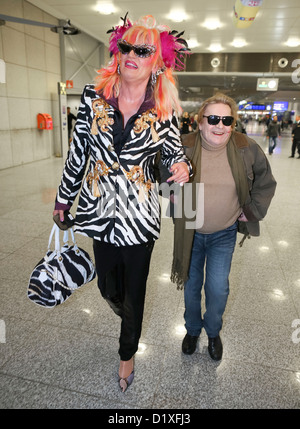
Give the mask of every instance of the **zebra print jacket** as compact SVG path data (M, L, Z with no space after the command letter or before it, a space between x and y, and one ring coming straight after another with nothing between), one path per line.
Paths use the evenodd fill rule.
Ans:
M191 170L191 166L184 153L180 138L177 117L174 115L164 122L157 121L154 106L144 102L137 114L130 118L124 130L122 116L115 105L101 97L95 90L93 85L87 85L83 92L75 126L71 145L56 198L56 207L72 206L81 187L76 215L75 231L98 240L121 246L141 244L158 238L160 229L160 208L154 175L154 163L157 152L160 151L162 162L168 169L175 162L186 162ZM121 148L115 148L115 143L123 139Z

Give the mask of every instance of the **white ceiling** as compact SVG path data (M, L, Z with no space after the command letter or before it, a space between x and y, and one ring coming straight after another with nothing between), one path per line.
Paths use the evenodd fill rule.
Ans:
M243 48L243 52L294 52L295 48L286 46L285 42L290 38L300 39L300 0L264 0L260 9L252 25L248 28L240 29L236 28L233 22L233 8L236 0L149 0L145 1L137 0L111 0L117 11L110 15L102 15L94 9L99 4L107 3L107 0L27 0L31 3L60 19L70 19L72 24L93 37L107 44L108 39L107 30L121 22L119 17L123 17L129 11L129 18L134 22L141 16L152 14L160 24L166 24L172 29L185 32L185 39L195 39L200 43L198 47L193 48L192 52L209 52L208 47L213 43L220 43L224 49L223 52L239 52L242 50L232 46L233 39L246 39L247 45ZM186 19L180 23L171 22L168 17L172 10L179 10L187 15ZM221 24L220 28L213 30L208 30L204 27L205 21L217 18Z
M185 39L196 39L200 45L192 49L192 53L206 54L210 53L209 46L213 43L220 43L223 49L220 53L257 53L295 53L295 58L300 58L300 47L287 47L286 42L291 38L300 40L300 0L264 0L253 23L247 28L239 29L234 24L234 15L233 10L236 0L152 0L145 1L137 0L110 0L117 10L114 14L103 15L96 11L96 6L108 2L109 0L26 0L59 19L65 20L69 19L72 25L107 45L109 36L106 31L121 23L120 17L124 17L127 12L130 20L134 21L142 16L152 14L159 24L167 24L172 30L185 31L184 35ZM265 97L290 101L300 101L300 85L295 85L288 76L285 80L285 84L280 86L277 92L256 94L256 76L245 76L222 77L222 74L209 72L204 76L200 73L194 73L193 79L186 74L179 82L182 95L188 100L193 88L199 87L196 98L201 99L200 91L205 98L205 89L209 91L219 87L220 77L225 89L236 88L237 92L241 87L239 100L243 96L247 97L247 86L252 86L249 96L256 102L262 102ZM184 22L172 22L169 18L170 13L175 10L180 10L182 15L187 14ZM214 30L209 30L204 26L207 20L216 19L220 21L220 27ZM236 48L232 45L233 39L244 39L247 44L242 48ZM235 97L229 90L228 95Z

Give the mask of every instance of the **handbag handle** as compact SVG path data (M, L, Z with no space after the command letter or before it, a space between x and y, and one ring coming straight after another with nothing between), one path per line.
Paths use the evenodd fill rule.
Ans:
M60 231L59 227L55 224L54 224L51 231L49 238L48 246L48 250L50 250L51 244L53 237L54 234L55 236L55 249L56 253L60 253L61 249L60 241L59 234L60 236ZM69 233L68 235L69 230L65 230L64 233L63 242L66 243L67 243L69 238ZM71 235L74 246L78 247L75 240L73 228L71 226L70 231Z

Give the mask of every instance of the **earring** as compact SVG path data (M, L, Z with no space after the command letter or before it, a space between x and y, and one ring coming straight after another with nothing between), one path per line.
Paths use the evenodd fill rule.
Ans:
M117 68L117 72L119 76L120 74L120 64L118 64Z
M158 76L162 74L163 74L166 69L166 67L164 67L162 68L157 70L156 73L152 73L151 78L151 82L153 86L155 85L157 80L157 76Z
M157 76L156 73L152 73L151 76L151 83L154 87L155 85L157 80Z

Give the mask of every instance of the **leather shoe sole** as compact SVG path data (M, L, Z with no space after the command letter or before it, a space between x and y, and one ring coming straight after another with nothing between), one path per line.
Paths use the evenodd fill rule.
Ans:
M196 349L197 343L199 336L192 336L188 334L186 334L183 340L182 345L182 351L185 355L186 354L190 355L194 353Z
M208 350L209 354L212 359L217 361L222 359L223 348L221 340L219 335L216 337L212 338L208 338Z

